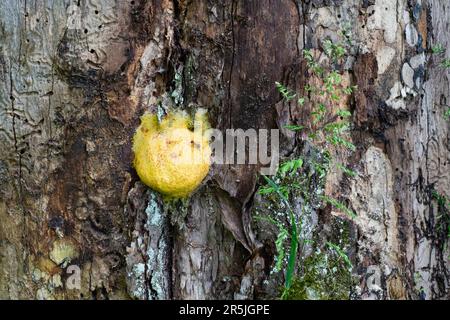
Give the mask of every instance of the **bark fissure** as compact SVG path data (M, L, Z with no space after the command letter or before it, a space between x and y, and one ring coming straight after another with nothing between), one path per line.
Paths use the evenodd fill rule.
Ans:
M232 120L233 108L233 101L231 96L232 86L232 81L234 65L236 45L235 32L235 23L236 7L235 9L236 4L236 0L231 0L231 8L230 12L231 24L231 64L229 69L228 88L228 128L233 128Z

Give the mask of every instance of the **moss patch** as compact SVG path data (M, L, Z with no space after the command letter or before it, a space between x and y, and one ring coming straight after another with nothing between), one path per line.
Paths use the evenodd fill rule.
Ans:
M288 300L343 300L349 299L354 283L354 279L348 266L342 257L331 249L324 251L317 250L303 261L301 276L296 277L293 281L291 287L283 292L282 298Z

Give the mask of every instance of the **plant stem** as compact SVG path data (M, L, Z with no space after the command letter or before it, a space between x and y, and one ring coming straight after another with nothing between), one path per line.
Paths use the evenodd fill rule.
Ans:
M290 220L291 226L291 242L288 261L288 266L286 271L286 275L285 284L286 289L290 288L295 268L295 264L297 255L298 245L298 231L296 222L294 214L291 206L288 200L285 196L281 191L279 186L271 179L263 175L263 176L266 181L278 194L281 198L288 209L289 213Z
M289 289L291 284L294 272L296 259L297 255L298 245L298 232L296 223L294 215L292 211L290 209L291 231L291 243L289 256L288 265L286 273L285 286L288 290Z

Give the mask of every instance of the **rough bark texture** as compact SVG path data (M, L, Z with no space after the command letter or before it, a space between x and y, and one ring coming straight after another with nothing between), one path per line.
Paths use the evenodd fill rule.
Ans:
M443 116L449 95L449 70L439 66L439 59L429 51L437 42L450 52L450 2L436 0L310 1L267 0L123 1L115 0L47 1L2 1L0 5L0 277L0 298L21 299L124 299L128 298L147 299L236 299L274 297L282 279L276 277L267 285L274 255L273 234L253 230L251 215L261 200L254 194L259 182L257 167L241 165L215 165L203 185L186 203L165 204L159 195L141 185L132 167L131 137L144 110L154 111L171 96L177 99L179 108L193 110L199 106L207 109L214 128L281 128L286 124L307 122L304 111L283 103L273 84L277 80L301 91L307 82L302 48L320 49L323 38L336 39L347 21L352 35L351 55L346 64L350 81L359 86L351 100L354 128L351 138L358 148L356 153L344 160L359 173L352 180L332 175L327 184L327 192L345 200L358 216L349 227L352 260L360 283L354 297L366 299L450 299L449 245L435 201L431 201L432 189L450 198L449 150L449 122ZM308 222L310 232L321 235L324 242L331 235L337 218L328 209L314 214ZM78 265L81 270L81 289L68 289L66 282L68 265ZM299 147L296 137L282 129L282 156Z

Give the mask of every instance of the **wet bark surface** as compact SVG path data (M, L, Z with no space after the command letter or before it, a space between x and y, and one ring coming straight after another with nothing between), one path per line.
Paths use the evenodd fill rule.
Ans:
M169 204L139 182L132 165L131 137L144 111L156 111L174 96L178 107L191 112L200 107L207 109L213 128L281 128L282 156L302 147L296 136L281 127L308 121L305 111L282 101L273 84L276 80L300 91L309 81L302 55L303 48L321 49L323 39L337 40L340 31L349 25L352 38L350 56L345 64L350 82L358 86L350 101L353 118L352 140L358 151L343 160L359 174L351 180L332 175L327 183L327 192L345 200L359 217L349 223L350 256L359 285L353 297L367 299L449 299L449 245L437 203L431 199L433 190L449 198L449 123L443 115L448 106L449 71L439 65L442 57L432 54L430 48L439 43L450 52L448 20L450 5L438 0L314 1L166 1L3 1L0 5L0 255L0 297L14 299L168 299L235 299L275 297L283 276L277 276L264 285L273 266L275 233L254 228L252 214L262 201L254 192L260 184L258 166L236 165L216 165L189 201ZM327 209L316 213L309 227L324 241L333 236L336 217ZM67 282L71 265L81 268L80 289L68 289Z

